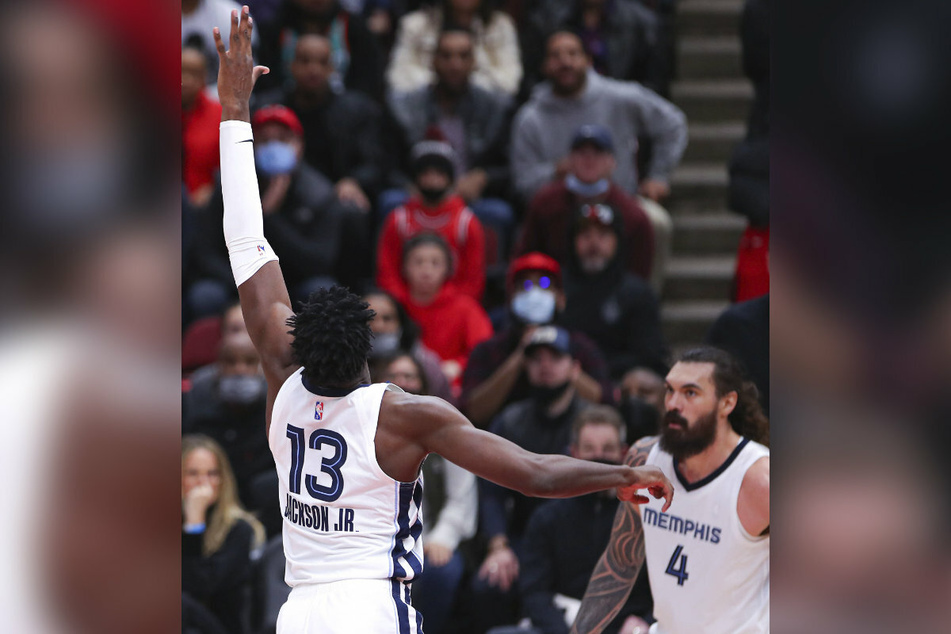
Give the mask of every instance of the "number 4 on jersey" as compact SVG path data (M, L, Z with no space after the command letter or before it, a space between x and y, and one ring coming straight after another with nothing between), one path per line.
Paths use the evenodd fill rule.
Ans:
M687 555L682 554L683 546L678 545L675 550L671 558L665 571L667 573L678 578L678 585L682 586L689 575L686 570L687 560ZM678 557L680 561L678 569Z

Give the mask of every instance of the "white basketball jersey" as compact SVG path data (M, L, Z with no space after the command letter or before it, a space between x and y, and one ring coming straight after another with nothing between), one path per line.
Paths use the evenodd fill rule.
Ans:
M275 400L269 433L269 442L279 477L280 504L284 515L283 542L286 559L285 581L292 587L302 584L325 583L351 579L387 579L408 582L422 571L422 476L415 482L401 483L384 474L376 459L375 438L381 402L386 389L401 391L392 384L373 384L335 395L318 395L306 389L299 369L282 386Z
M675 493L672 505L667 513L661 512L664 500L653 500L641 507L648 571L657 622L650 632L660 634L745 634L769 632L769 536L750 536L743 527L737 513L738 494L746 472L756 461L769 454L769 449L744 437L723 465L709 476L693 484L687 484L675 468L672 456L655 444L645 464L658 466L673 483Z

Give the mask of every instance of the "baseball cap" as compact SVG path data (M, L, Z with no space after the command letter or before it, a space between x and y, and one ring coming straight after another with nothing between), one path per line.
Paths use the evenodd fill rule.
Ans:
M586 223L596 224L614 229L614 225L616 213L612 207L608 205L599 203L587 203L580 206L577 211L576 218L576 222L579 224Z
M521 273L525 271L537 271L546 272L551 275L555 284L560 287L561 285L561 270L559 265L555 260L548 256L539 252L530 252L515 259L511 262L507 274L507 286L510 292L513 290L515 278Z
M543 346L547 346L562 354L571 354L570 339L570 334L564 329L557 326L541 326L536 329L525 348L525 352L529 353L536 348Z
M572 150L576 149L582 145L587 144L595 145L599 150L613 152L614 150L613 143L610 131L606 127L596 124L586 124L579 127L574 136L571 145Z
M434 167L447 173L451 179L455 179L455 152L449 144L441 141L428 140L420 142L413 146L411 154L412 171L415 177L427 168Z
M284 125L297 135L303 135L303 127L297 115L290 109L282 105L270 105L262 108L256 111L252 118L252 124L254 128L259 127L267 123L275 122Z

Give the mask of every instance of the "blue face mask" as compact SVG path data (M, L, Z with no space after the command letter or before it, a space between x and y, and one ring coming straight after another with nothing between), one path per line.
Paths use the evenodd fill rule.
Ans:
M607 179L602 179L593 183L585 183L581 181L573 174L568 174L565 178L565 184L568 189L577 195L586 198L591 198L602 195L608 191L610 187L610 181Z
M290 173L297 166L297 154L294 146L290 143L278 141L271 141L255 148L255 159L257 169L265 175L273 176Z

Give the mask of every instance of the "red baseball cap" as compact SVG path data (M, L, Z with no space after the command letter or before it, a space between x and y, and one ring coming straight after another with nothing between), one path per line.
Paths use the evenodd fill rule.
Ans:
M275 122L284 125L297 135L303 136L303 127L297 115L290 109L282 105L277 104L263 107L255 112L252 118L252 124L254 128L259 127L267 123Z
M511 262L507 274L507 289L511 295L515 279L519 274L525 271L538 271L547 273L551 275L555 284L561 288L561 270L559 264L552 258L540 252L530 252L515 259Z

